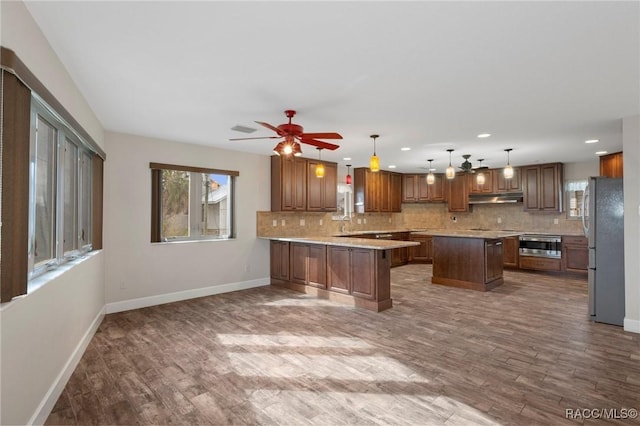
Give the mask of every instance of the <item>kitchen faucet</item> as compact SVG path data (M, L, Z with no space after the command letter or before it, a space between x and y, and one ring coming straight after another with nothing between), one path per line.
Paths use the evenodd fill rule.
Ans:
M341 220L340 229L340 233L342 234L345 232L346 228L345 218L346 220L348 217L350 222L351 218L347 215L343 215L340 220Z

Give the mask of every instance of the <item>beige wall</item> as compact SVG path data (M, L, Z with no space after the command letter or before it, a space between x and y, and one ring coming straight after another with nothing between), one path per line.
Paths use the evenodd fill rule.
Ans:
M270 180L263 177L270 175L270 157L150 138L107 132L106 137L109 158L105 165L105 182L104 239L106 271L105 292L108 312L154 304L160 300L169 301L205 294L196 292L206 288L214 292L220 286L247 286L268 284L269 268L268 241L256 239L256 211L268 209L270 201ZM149 162L163 163L240 171L240 175L236 180L236 239L202 242L164 243L150 244L151 176Z
M640 116L634 116L623 119L623 158L624 178L623 182L624 188L625 266L625 315L624 326L625 330L640 333L640 205L640 174L637 167L640 162Z
M20 299L0 305L0 425L22 424L44 421L66 381L65 374L71 372L79 358L73 357L82 353L82 345L91 335L103 312L104 302L104 252L99 252L48 282L44 286ZM90 134L100 146L104 148L103 131L101 125L22 3L2 1L0 5L1 23L1 44L14 51L25 64L48 88L64 106Z

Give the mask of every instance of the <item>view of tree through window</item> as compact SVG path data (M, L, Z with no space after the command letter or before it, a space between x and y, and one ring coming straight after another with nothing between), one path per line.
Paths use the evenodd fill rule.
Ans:
M189 239L218 238L227 238L231 236L231 176L222 174L189 172L181 170L162 169L161 178L161 237L162 241Z

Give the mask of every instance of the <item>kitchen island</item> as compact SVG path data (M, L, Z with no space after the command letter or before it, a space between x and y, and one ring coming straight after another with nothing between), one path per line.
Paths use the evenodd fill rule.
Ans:
M492 231L451 231L447 230L437 231L425 231L424 234L433 236L433 266L432 283L482 291L487 291L503 284L503 238L520 235L516 232ZM419 235L423 233L418 232L412 235Z
M283 237L263 237L270 240L270 254L271 284L281 286L315 296L378 312L392 307L390 284L391 250L399 248L414 246L420 244L412 241L387 240L344 237L327 237L305 238Z

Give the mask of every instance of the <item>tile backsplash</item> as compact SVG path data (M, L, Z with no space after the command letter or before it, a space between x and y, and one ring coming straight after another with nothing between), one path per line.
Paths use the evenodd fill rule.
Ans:
M449 213L446 203L402 204L402 213L376 213L354 214L351 219L344 222L346 232L374 230L388 230L404 228L429 229L468 229L513 230L532 232L567 234L580 234L582 230L581 221L566 218L566 213L524 213L522 204L490 204L474 205L470 213ZM262 237L277 236L301 237L308 236L328 236L340 233L342 221L332 220L332 213L294 212L277 212L263 211L257 213L257 235Z

